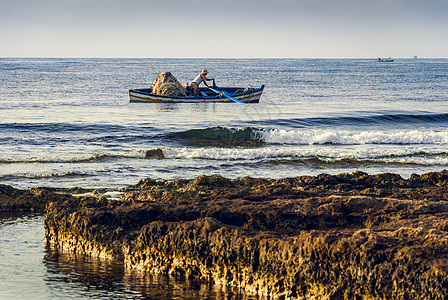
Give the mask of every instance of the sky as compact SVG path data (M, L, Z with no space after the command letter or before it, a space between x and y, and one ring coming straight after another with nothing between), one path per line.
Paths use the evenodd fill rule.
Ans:
M448 57L448 0L158 0L0 0L0 57L85 57L202 58L368 58L386 57L403 58L418 56L441 58Z

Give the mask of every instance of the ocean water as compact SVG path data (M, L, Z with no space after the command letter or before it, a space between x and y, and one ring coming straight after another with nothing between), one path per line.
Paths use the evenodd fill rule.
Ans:
M181 178L193 178L202 174L217 174L230 178L245 176L275 178L360 171L372 174L394 172L406 178L411 175L446 169L448 164L448 59L397 59L392 63L379 63L374 59L102 59L0 58L0 183L20 188L30 188L35 186L105 188L112 191L146 178L174 180ZM189 82L205 67L219 86L266 87L260 103L243 105L235 103L213 104L153 104L129 103L128 89L148 87L160 72L169 71L182 82ZM42 271L29 274L30 281L18 286L48 284L47 276L56 276L48 270L54 265L43 246L36 253L34 267ZM12 224L29 224L38 233L44 229L40 218L25 221L21 217L13 219ZM1 244L17 249L25 245L5 238L3 223L0 228ZM145 158L146 150L161 149L165 159ZM0 268L0 279L15 269L14 263ZM110 282L124 284L123 277L109 277ZM10 296L18 287L6 286ZM109 297L99 293L97 297Z
M407 178L410 174L444 169L448 162L448 59L400 59L392 63L379 63L371 59L312 60L302 59L8 59L0 59L0 182L22 188L37 186L117 188L136 183L141 178L167 179L192 178L202 174L218 174L231 178L246 176L275 178L324 173L333 174L361 170L370 173L395 172ZM128 89L149 86L161 71L170 71L182 82L191 81L202 68L207 68L220 86L240 86L244 87L266 85L266 90L259 104L242 105L230 104L144 104L129 103ZM146 150L161 148L166 159L145 159Z

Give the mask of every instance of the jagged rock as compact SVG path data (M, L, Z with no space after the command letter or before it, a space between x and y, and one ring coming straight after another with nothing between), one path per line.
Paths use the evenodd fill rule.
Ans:
M182 96L186 96L186 85L182 85L170 72L164 72L157 76L153 84L152 89L152 93L159 95L171 96L176 97Z
M10 186L0 184L0 212L29 211L42 212L46 206L49 202L62 201L66 200L71 197L65 193L57 193L55 189L49 188L33 188L29 190L24 190L16 189Z
M360 172L350 174L306 176L273 180L246 177L232 180L217 176L200 176L192 180L160 181L146 179L129 188L119 202L105 199L76 199L48 204L45 222L47 243L70 251L100 257L122 259L127 267L151 272L190 277L239 287L246 292L270 295L274 298L301 299L305 298L328 299L444 299L448 292L448 188L445 183L445 172L414 175L406 180L395 174L370 175Z

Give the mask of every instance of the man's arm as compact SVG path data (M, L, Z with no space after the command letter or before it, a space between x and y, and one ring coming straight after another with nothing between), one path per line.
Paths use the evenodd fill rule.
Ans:
M205 76L206 75L201 74L201 76L204 80L203 81L206 86L209 87L207 83L205 82L207 81L211 81L215 79L212 78L210 79Z

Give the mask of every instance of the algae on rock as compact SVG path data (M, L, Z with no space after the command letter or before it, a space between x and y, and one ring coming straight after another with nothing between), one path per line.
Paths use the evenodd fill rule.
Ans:
M270 295L275 298L301 299L314 297L318 299L443 299L448 292L448 188L446 180L448 173L444 171L436 174L413 175L408 180L394 174L369 175L360 171L351 174L308 176L270 180L246 177L232 180L217 176L200 176L193 180L157 181L148 179L128 188L119 202L104 199L76 200L49 204L45 221L47 241L57 246L90 255L116 258L124 261L126 266L150 272L192 277L227 285L237 286L249 293Z

